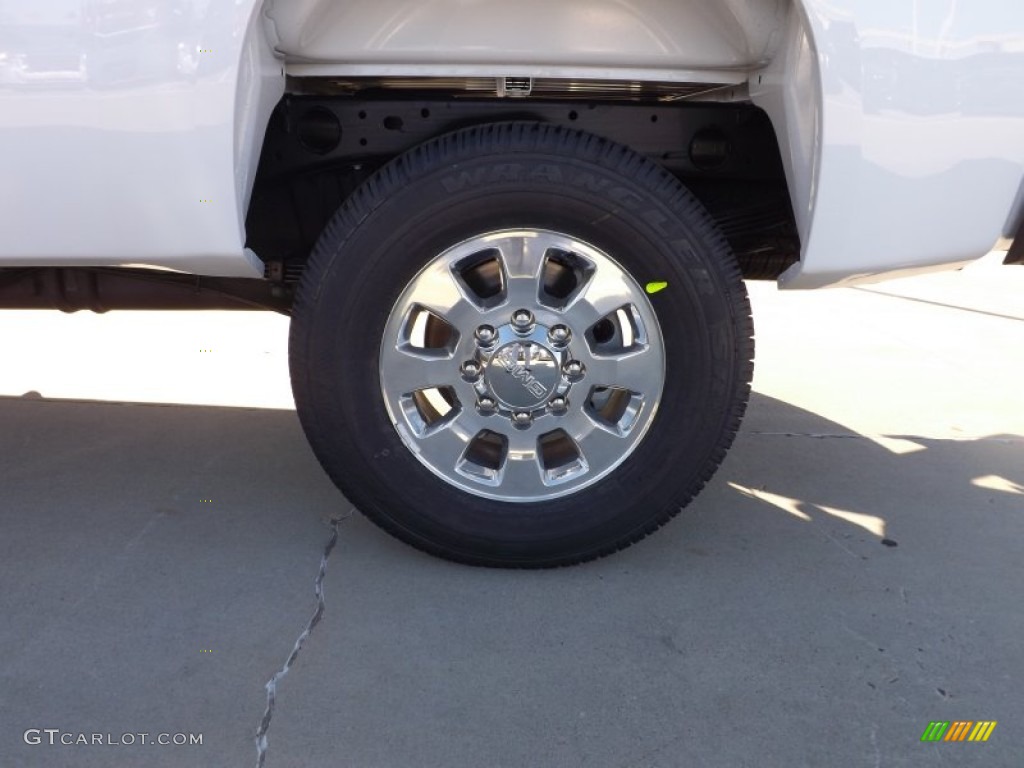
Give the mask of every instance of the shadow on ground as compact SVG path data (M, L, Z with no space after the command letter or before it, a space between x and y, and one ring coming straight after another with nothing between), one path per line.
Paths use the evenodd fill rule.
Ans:
M734 449L710 487L667 528L620 555L575 568L528 573L472 569L428 558L391 540L358 516L345 521L325 582L328 611L279 690L267 765L372 768L571 766L917 766L925 764L1008 766L1024 751L1020 590L1024 567L1024 438L1012 434L958 442L907 437L884 445L780 401L756 395ZM0 585L0 764L35 766L243 766L255 763L254 733L265 704L263 684L280 666L315 605L311 588L332 517L346 508L306 448L294 412L0 399ZM202 746L27 746L22 733L31 728L91 733L203 733ZM999 720L988 744L923 744L918 740L930 720Z

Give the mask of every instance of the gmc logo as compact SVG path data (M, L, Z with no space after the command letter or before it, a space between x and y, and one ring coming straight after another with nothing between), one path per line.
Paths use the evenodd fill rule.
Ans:
M531 374L527 367L529 363L529 348L527 348L527 359L525 365L518 362L519 352L522 348L519 344L502 350L493 358L497 363L520 382L522 386L538 399L542 398L546 393L546 387Z

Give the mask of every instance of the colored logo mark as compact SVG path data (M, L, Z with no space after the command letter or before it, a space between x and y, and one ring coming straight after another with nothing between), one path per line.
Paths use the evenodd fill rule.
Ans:
M931 721L920 738L922 742L952 741L961 742L965 741L980 742L988 741L998 721Z

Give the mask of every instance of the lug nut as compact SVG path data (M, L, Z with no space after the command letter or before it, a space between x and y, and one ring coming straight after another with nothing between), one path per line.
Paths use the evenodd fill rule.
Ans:
M548 338L551 343L557 346L563 346L567 344L571 337L571 331L567 326L561 325L555 325L550 328L548 334Z
M556 396L550 400L548 404L550 409L553 413L560 414L565 413L568 407L568 402L566 398L562 396Z
M480 325L475 332L475 337L481 346L489 346L495 341L497 334L493 326L487 325Z
M494 412L497 406L496 401L492 398L488 396L483 396L478 399L477 405L480 411L484 413L490 413Z
M566 377L572 381L576 381L584 377L585 369L583 363L577 360L568 360L563 367L563 372Z
M468 360L462 364L461 369L462 375L469 380L474 380L478 378L481 372L481 365L475 360Z
M526 309L518 309L513 313L511 322L515 330L521 332L526 332L533 326L534 318L533 313Z
M516 427L525 428L529 426L532 422L532 415L526 411L517 411L512 414L511 418L512 422Z

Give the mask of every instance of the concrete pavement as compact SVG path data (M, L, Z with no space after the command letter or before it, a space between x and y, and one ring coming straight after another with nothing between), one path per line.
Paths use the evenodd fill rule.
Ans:
M388 768L763 766L1016 766L1024 752L1024 623L1020 595L1024 564L1024 269L982 265L965 271L837 291L780 295L772 285L752 285L759 345L756 389L742 433L712 485L666 529L614 557L571 569L526 573L471 569L432 559L393 541L357 515L342 521L324 580L326 612L277 691L265 765ZM348 510L307 449L287 394L284 319L268 315L131 313L103 316L0 312L0 668L0 766L244 766L256 764L254 733L266 706L264 684L282 664L316 607L313 586L333 518ZM53 745L25 743L24 731L49 728L72 734L202 733L203 745ZM920 743L921 733L932 720L996 720L999 724L986 744Z

